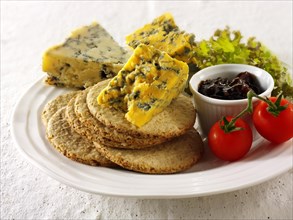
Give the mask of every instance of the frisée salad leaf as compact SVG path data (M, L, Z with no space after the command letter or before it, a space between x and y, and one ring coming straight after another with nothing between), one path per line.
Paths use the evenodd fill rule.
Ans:
M265 70L273 76L275 85L272 95L275 96L282 91L285 97L292 101L293 99L293 92L292 77L283 63L279 60L277 56L270 51L267 47L253 37L249 38L246 43L242 42L243 37L240 31L231 31L229 27L227 27L223 30L216 30L213 36L208 40L204 40L197 42L194 51L194 61L199 70L214 65L228 63L246 64L256 66Z

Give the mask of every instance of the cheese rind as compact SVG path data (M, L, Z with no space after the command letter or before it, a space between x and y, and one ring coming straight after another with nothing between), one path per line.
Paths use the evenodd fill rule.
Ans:
M100 94L97 99L98 103L99 104L106 107L113 107L117 109L121 109L127 112L125 116L128 121L139 127L150 121L153 116L164 110L171 102L175 98L179 95L184 88L188 77L188 73L189 69L187 64L171 57L166 53L156 49L152 46L141 44L135 49L133 54L125 65L114 78L110 81L108 85Z
M189 34L183 31L180 31L178 26L175 23L173 16L168 13L166 13L155 19L152 23L147 24L126 37L126 42L130 47L135 48L141 43L153 46L158 49L166 52L172 57L177 59L189 63L193 63L193 58L192 49L195 43L193 34Z
M113 77L116 75L126 62L130 55L128 51L118 45L106 30L102 26L97 23L94 23L88 26L85 26L74 31L68 39L62 44L50 48L43 54L43 71L48 73L47 83L56 85L81 88L90 86L102 80Z

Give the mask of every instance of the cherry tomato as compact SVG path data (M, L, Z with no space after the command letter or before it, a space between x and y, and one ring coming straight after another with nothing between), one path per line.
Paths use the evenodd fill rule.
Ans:
M267 110L268 106L267 102L262 101L256 106L254 110L252 115L254 126L261 136L273 143L281 143L286 141L293 137L293 104L289 102L289 101L285 99L281 99L280 105L283 106L287 104L289 106L285 110L281 111L278 116L275 116ZM275 97L268 98L274 103L278 99Z
M219 158L223 160L230 161L235 161L240 159L248 153L252 145L253 137L251 129L249 125L243 120L239 118L236 121L235 126L243 128L241 130L233 131L226 133L221 127L224 123L223 121L219 121L214 124L210 130L208 137L208 144L214 154ZM229 116L225 118L229 121L233 118Z

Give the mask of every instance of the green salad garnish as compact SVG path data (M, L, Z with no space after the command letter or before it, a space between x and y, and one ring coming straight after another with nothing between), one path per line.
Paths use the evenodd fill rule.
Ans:
M204 40L197 42L194 51L195 65L200 69L218 64L231 63L246 64L256 66L265 70L271 74L274 79L275 87L272 95L277 96L279 92L283 92L284 96L292 101L293 99L293 90L292 79L285 65L264 45L260 42L256 41L255 37L250 37L245 44L241 41L243 37L239 31L230 31L230 27L227 27L223 30L216 30L213 36L208 40Z

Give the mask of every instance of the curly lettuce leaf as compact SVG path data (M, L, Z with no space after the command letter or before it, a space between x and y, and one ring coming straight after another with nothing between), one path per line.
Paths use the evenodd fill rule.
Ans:
M271 74L275 82L275 88L272 95L276 95L282 91L285 97L293 101L293 90L292 79L287 69L279 59L264 45L260 42L256 41L254 37L249 38L246 43L241 42L243 37L239 31L230 31L229 27L227 27L223 30L217 30L209 40L203 40L197 43L194 49L194 62L199 69L219 64L230 63L246 64L256 66L265 70Z

